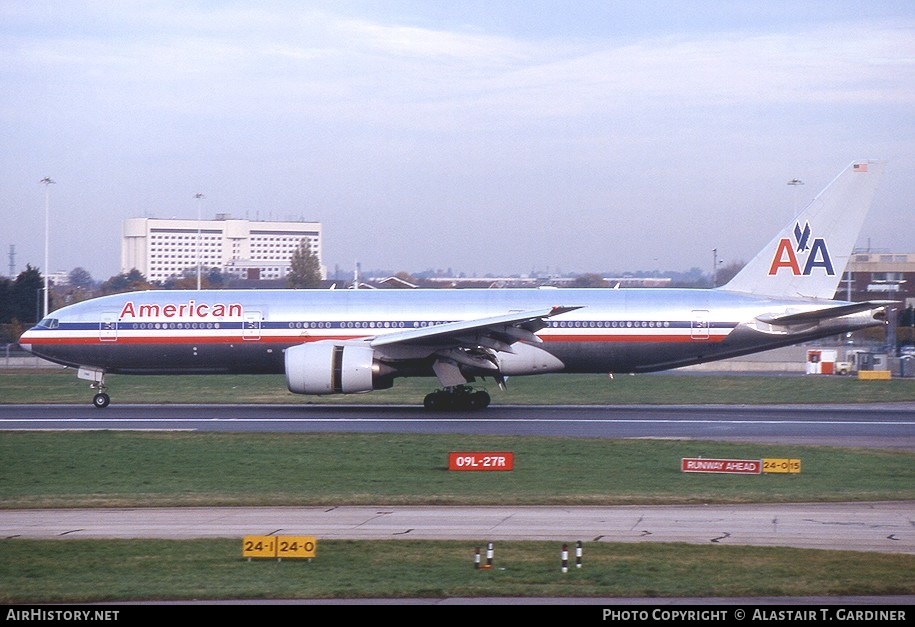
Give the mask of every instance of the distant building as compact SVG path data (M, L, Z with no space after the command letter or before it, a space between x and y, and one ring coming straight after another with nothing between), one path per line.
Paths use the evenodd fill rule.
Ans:
M324 278L326 273L322 259L322 245L321 226L320 222L266 222L232 219L226 214L218 214L216 220L198 220L143 218L132 218L124 221L122 228L121 272L128 272L135 268L151 282L161 282L173 276L179 276L189 269L196 269L199 262L204 270L218 267L226 277L241 280L282 280L289 273L291 260L302 239L307 239L312 254L317 257Z
M435 286L454 288L489 288L487 289L546 287L571 287L580 279L576 277L491 277L479 278L437 276L424 279ZM644 287L657 288L670 286L672 279L668 277L601 277L607 287L616 287L627 288Z
M858 302L870 300L892 300L901 301L903 308L915 305L915 253L855 252L851 256L835 296L838 299Z
M69 285L69 272L61 271L56 272L48 272L48 278L51 284L55 286L65 286Z

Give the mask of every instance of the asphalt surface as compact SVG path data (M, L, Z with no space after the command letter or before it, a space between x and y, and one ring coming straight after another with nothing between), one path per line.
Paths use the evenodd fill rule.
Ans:
M86 430L109 429L148 430L190 430L206 432L373 433L453 433L483 435L590 437L605 438L661 438L883 448L915 450L915 403L860 405L738 405L659 405L545 406L514 405L492 406L482 411L430 412L419 406L395 405L283 405L135 405L113 404L102 411L88 405L0 405L0 430Z
M659 506L642 505L597 507L535 506L472 506L208 507L35 510L0 510L0 537L42 539L164 538L168 539L241 538L247 535L305 535L327 540L463 540L472 541L554 540L558 542L680 542L696 544L768 546L915 554L915 503L904 502Z

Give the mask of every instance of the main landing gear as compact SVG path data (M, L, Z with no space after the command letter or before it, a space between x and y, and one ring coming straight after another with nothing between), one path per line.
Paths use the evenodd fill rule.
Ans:
M490 396L485 390L477 390L465 385L449 387L429 393L424 399L424 407L429 410L445 411L450 410L475 410L482 409L488 406L490 402Z

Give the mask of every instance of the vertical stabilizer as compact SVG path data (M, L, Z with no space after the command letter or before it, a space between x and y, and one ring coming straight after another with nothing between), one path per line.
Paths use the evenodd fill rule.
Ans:
M867 213L872 203L876 188L885 166L885 161L862 160L853 162L837 177L753 259L729 282L719 289L776 297L833 299L852 252Z

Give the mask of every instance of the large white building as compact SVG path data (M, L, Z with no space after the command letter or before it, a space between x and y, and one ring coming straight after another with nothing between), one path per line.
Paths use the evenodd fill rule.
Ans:
M198 262L203 269L218 268L227 276L239 279L284 279L289 272L291 259L302 239L307 239L312 254L318 258L324 278L325 271L322 260L321 224L317 222L253 222L248 220L234 219L224 214L218 214L216 220L202 220L135 218L125 220L122 227L121 272L137 269L151 282L161 282L173 276L179 276L189 269L196 269Z

